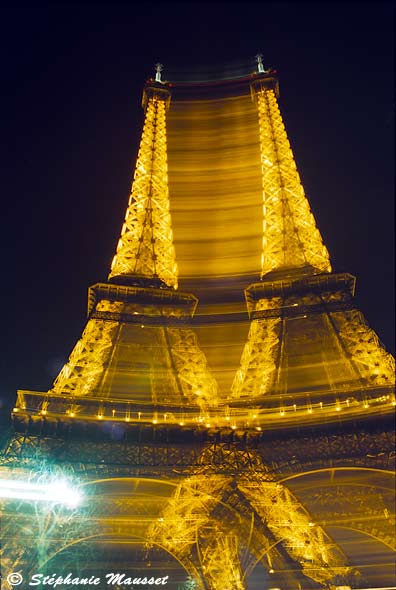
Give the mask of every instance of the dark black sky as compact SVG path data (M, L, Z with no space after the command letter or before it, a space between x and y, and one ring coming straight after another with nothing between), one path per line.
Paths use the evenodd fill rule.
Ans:
M361 310L389 349L393 350L393 17L393 3L181 3L41 3L1 8L2 146L2 338L0 403L13 402L16 389L47 390L84 326L87 285L105 279L118 235L131 180L143 119L140 103L142 85L158 60L165 64L167 80L191 76L198 70L251 72L253 56L261 50L266 64L277 68L281 77L281 107L302 179L336 271L348 271L358 276L357 297Z

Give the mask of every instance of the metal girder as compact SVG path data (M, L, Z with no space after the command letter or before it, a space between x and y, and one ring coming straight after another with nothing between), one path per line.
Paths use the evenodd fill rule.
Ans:
M194 331L187 327L150 324L144 334L143 314L149 314L152 321L157 320L159 312L155 305L148 306L138 302L131 304L125 301L114 301L103 299L98 301L80 339L72 351L68 360L55 380L52 388L37 407L37 411L43 415L51 413L65 414L65 407L53 396L64 396L64 400L71 399L66 412L71 417L78 417L88 411L87 406L79 404L79 398L98 398L98 403L89 413L96 415L105 414L99 403L109 397L114 372L129 371L130 378L140 379L145 390L145 403L181 405L185 403L196 406L198 412L213 408L219 403L218 386L209 370L205 356L200 348ZM160 318L170 318L183 313L182 307L164 294ZM135 324L103 318L97 319L96 314L120 315L127 314L135 319ZM16 408L26 410L26 396L20 393ZM129 363L123 360L128 351L132 359Z
M269 391L273 383L274 377L277 371L276 361L279 356L279 348L281 341L282 321L280 317L264 320L255 320L251 322L247 342L243 350L240 367L237 371L232 386L232 396L236 398L246 398L250 400L256 398L260 397ZM261 300L257 308L258 311L277 308L281 302L280 298L276 297L271 300Z
M327 414L341 411L340 399L347 414L360 414L377 406L395 403L393 392L395 366L393 356L386 351L373 330L369 328L362 314L354 308L352 296L348 291L347 278L335 275L328 275L324 277L312 277L317 280L311 284L310 278L285 281L273 281L267 286L264 280L262 285L252 285L247 290L247 298L252 322L232 388L232 396L237 400L256 401L257 405L276 404L280 418L293 416L293 408L305 407L305 412L298 417L298 422L315 415L319 421L324 421ZM283 292L281 297L271 295L271 290ZM340 290L337 284L345 281L345 290ZM327 284L330 280L334 283L332 291Z
M305 504L317 520L321 522L323 526L329 526L356 529L378 540L391 549L396 550L395 527L395 498L394 489L377 488L373 486L356 483L352 481L344 484L324 484L308 490L304 489L303 495Z
M301 183L282 119L274 90L255 84L252 90L257 106L259 124L263 193L263 230L262 277L271 271L288 268L311 266L324 272L331 272L329 255L317 228Z
M203 429L200 433L179 427L178 432L173 429L162 433L153 426L150 430L143 427L125 431L120 440L116 438L118 431L96 429L95 437L83 431L75 433L73 424L60 436L50 436L40 433L36 427L34 434L28 424L21 433L15 431L0 457L0 464L12 466L23 465L33 465L37 458L56 459L61 465L73 465L80 473L99 472L132 474L137 470L178 471L212 465L221 473L232 474L237 470L241 472L256 465L258 454L268 471L279 476L320 468L349 466L372 467L380 469L394 469L396 454L394 448L394 439L392 431L379 428L360 429L355 427L353 432L302 432L300 436L266 436L265 432L258 436L242 436L238 431L214 432ZM224 451L237 448L242 452L237 455Z
M253 516L258 516L270 532L267 546L275 546L279 543L292 561L296 562L306 577L321 583L328 583L336 577L348 575L351 570L346 563L346 558L321 527L314 522L298 500L287 488L273 479L257 454L252 451L240 451L234 448L220 448L207 447L202 454L214 457L210 465L205 457L203 464L179 484L158 521L150 528L149 539L158 541L176 555L190 555L194 545L211 549L203 553L202 565L206 574L213 565L211 586L214 590L225 588L243 588L240 573L240 558L235 548L237 543L242 541L241 533L242 527L227 529L227 520L232 522L235 517L214 518L219 504L238 514L235 503L228 504L228 500L235 495L236 487L243 497L240 502L250 503ZM217 557L217 551L224 551L226 567L223 560L214 565L210 557L208 565L204 559L213 553ZM219 451L224 455L224 461L219 463ZM245 465L245 469L240 469L241 462ZM229 473L232 465L235 473ZM229 565L234 561L234 566Z
M63 367L54 382L50 393L81 397L91 395L102 378L104 369L111 354L114 342L114 338L119 324L114 321L102 321L95 319L89 319L80 339L75 346L71 353L68 361ZM121 303L115 304L108 301L101 301L98 306L99 311L106 311L113 310L116 304L117 309L123 307ZM78 409L71 404L70 413L77 413Z
M330 315L330 319L338 333L344 347L345 351L357 369L364 385L394 385L395 379L395 361L392 355L385 350L377 335L367 324L361 312L357 310L342 312L335 312Z
M112 263L109 278L130 276L148 278L157 278L169 287L177 288L177 268L169 207L167 160L166 113L170 94L165 87L158 89L155 87L146 89L147 99L145 121L135 171L131 194L115 256Z
M205 579L208 583L210 590L244 590L245 586L241 569L238 548L238 540L237 536L223 533L214 526L207 529L206 542L201 547L200 551L202 567L205 574Z
M207 366L206 357L199 347L196 334L191 329L183 328L164 328L164 334L172 365L179 381L184 395L189 402L197 405L204 411L218 405L219 401L217 382L211 374Z

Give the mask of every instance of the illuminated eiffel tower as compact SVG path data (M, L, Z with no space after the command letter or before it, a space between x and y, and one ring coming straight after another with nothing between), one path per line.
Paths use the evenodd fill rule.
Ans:
M73 563L90 572L122 571L154 579L158 572L168 576L167 587L206 590L240 590L252 588L312 589L360 586L362 578L326 529L329 523L348 522L348 527L392 546L391 461L392 457L393 363L354 305L354 276L331 273L330 261L303 190L277 104L278 84L276 72L266 71L258 55L258 72L243 81L257 108L261 155L263 198L263 243L261 280L246 288L250 331L230 393L219 391L191 324L198 301L193 294L180 292L169 208L166 121L172 87L162 81L160 64L154 80L148 80L143 93L145 120L129 203L108 280L89 289L88 324L49 392L19 392L13 415L14 433L1 459L4 471L17 475L42 473L51 468L81 479L88 501L79 514L52 513L34 520L28 511L18 528L9 509L3 533L2 574L24 568L29 571ZM369 482L349 479L357 474L374 474ZM364 490L363 500L356 506L357 492Z

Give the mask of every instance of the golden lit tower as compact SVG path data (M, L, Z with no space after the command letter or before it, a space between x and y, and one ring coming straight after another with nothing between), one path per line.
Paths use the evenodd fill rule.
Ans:
M168 576L171 587L189 590L249 590L250 579L261 586L290 590L347 587L360 578L346 549L360 544L339 534L339 529L357 532L392 548L392 444L389 420L394 402L392 361L355 307L353 297L355 280L350 274L332 274L329 257L304 193L277 104L278 82L275 71L266 71L258 55L258 72L238 81L248 98L250 89L257 111L257 143L260 147L263 200L262 279L245 289L251 326L231 391L220 392L190 324L198 302L193 294L178 291L178 276L170 211L167 156L167 119L172 87L162 81L160 63L154 80L148 80L143 93L145 120L129 202L107 282L89 288L87 325L49 392L19 391L13 415L14 432L0 462L6 476L41 480L50 470L79 477L86 496L85 506L71 515L55 507L41 510L36 506L22 513L18 505L7 511L4 517L1 571L53 571L82 563L82 576L91 563L93 575L116 570L148 580L156 580L158 572ZM184 150L184 138L179 129L178 140Z
M263 228L262 277L272 271L299 269L303 272L314 274L331 271L330 260L303 189L277 102L277 97L279 92L276 78L267 75L263 72L251 85L252 95L257 105L260 138L263 194Z
M331 272L330 260L303 189L277 103L278 83L276 72L265 72L261 60L259 73L253 77L251 84L252 97L257 107L260 140L263 196L263 241L261 282L250 285L245 292L251 323L248 339L232 389L232 397L274 409L285 424L289 419L301 421L339 418L337 412L353 415L392 411L395 360L384 349L373 331L369 328L354 302L355 278L348 274L335 274Z
M282 457L293 463L304 462L303 456L326 473L326 459L322 454L325 435L303 432L304 444L291 434L285 446L283 425L304 426L304 421L313 426L313 413L322 410L321 418L314 417L318 423L335 421L344 401L352 417L367 411L361 399L340 399L332 390L328 400L327 382L314 390L306 374L301 377L306 382L301 396L279 398L276 391L268 404L264 393L272 394L273 383L268 376L284 360L274 348L280 346L279 321L272 313L255 316L244 353L241 367L235 378L231 399L225 400L231 432L226 428L215 428L199 459L199 465L190 470L189 477L180 483L161 516L150 528L149 537L152 542L158 541L171 552L188 561L194 553L194 547L199 546L206 580L212 590L243 590L252 563L257 563L265 556L269 574L276 574L276 582L288 588L314 587L318 584L334 586L357 578L342 552L297 497L279 479L285 466L279 468L278 477L273 476L270 464ZM252 90L258 94L259 120L264 202L263 274L271 277L271 287L293 285L295 297L289 306L298 307L294 300L300 296L301 280L317 275L332 276L328 253L317 228L302 187L276 102L277 78L262 71L252 79ZM388 415L392 407L390 373L386 385L371 413L378 415L378 404ZM348 275L336 276L335 280L318 283L330 290L350 286ZM304 324L297 327L296 338L300 334L302 338L296 345L301 355L311 351L304 340ZM246 540L251 532L250 564L243 563L240 556L246 553ZM376 517L376 526L382 526L384 538L389 538L390 526ZM330 310L349 309L341 293L341 306L330 306ZM368 442L360 432L355 436L364 449ZM251 531L241 515L248 515L254 520ZM305 287L316 292L318 285L310 280ZM217 415L207 419L218 427L221 422ZM306 320L309 315L305 312L292 316ZM276 430L274 435L260 434L262 430ZM352 518L356 526L362 526L355 514ZM389 446L379 439L379 449ZM261 284L252 286L260 295ZM324 370L338 371L338 366ZM371 439L371 449L377 448ZM315 447L321 456L319 463ZM351 449L350 461L356 449ZM315 314L321 310L316 304Z
M70 522L70 517L51 512L45 519L33 518L28 509L18 529L12 511L5 521L1 552L3 577L18 566L34 571L71 542L81 542L87 534L99 536L106 547L112 549L116 537L121 554L122 538L127 536L132 544L143 546L147 527L166 503L175 486L159 482L164 468L172 478L176 469L194 462L199 453L198 437L191 429L191 424L201 424L197 419L218 405L217 383L208 370L205 357L189 324L199 301L193 294L178 292L178 273L174 250L168 190L166 119L171 97L170 86L161 80L161 67L158 63L155 80L149 80L144 89L142 105L145 111L145 119L130 198L108 281L89 287L88 320L81 337L48 392L19 391L13 414L14 433L2 458L6 476L41 480L48 470L78 474L90 491L88 513ZM66 523L72 527L62 532L62 541L53 538L52 534ZM171 559L166 552L159 563L165 574ZM106 568L106 562L98 558L95 568ZM185 422L190 423L187 435L182 435ZM187 566L187 571L195 573L192 563ZM106 501L106 488L110 490L110 499ZM123 483L117 483L117 476L124 477ZM32 527L24 526L27 518ZM108 562L107 571L115 565Z
M108 280L129 281L135 282L139 278L160 280L163 285L176 289L178 274L174 248L169 203L167 156L166 113L170 100L170 90L161 82L160 64L157 65L156 86L147 87L143 99L143 106L146 110L146 117L137 160L131 194L115 256L112 263Z
M355 531L348 542L361 560L366 537L386 548L383 566L386 572L396 542L392 531L394 498L392 465L393 362L353 304L354 278L347 274L332 274L329 258L302 187L277 104L278 84L276 73L263 71L251 78L251 91L257 107L262 169L264 230L261 282L248 287L246 294L251 321L250 332L226 407L231 432L217 416L211 419L217 426L188 478L180 483L161 517L150 529L152 542L160 538L161 544L184 559L188 559L197 544L204 559L206 582L215 590L244 589L252 563L263 557L274 584L282 588L343 587L363 583L326 529L345 542L339 531ZM251 532L250 563L240 558L246 554L245 541ZM242 515L249 515L254 521L250 530ZM214 516L221 515L221 525Z
M34 414L60 419L67 417L101 419L157 421L159 411L163 408L162 417L168 406L177 408L181 421L184 410L197 412L217 404L217 384L207 369L204 356L198 346L195 335L186 325L194 313L197 303L196 296L177 291L178 274L174 248L169 203L167 167L166 115L171 96L169 86L161 81L160 68L158 64L156 79L148 82L144 90L142 103L145 110L145 120L129 202L109 277L109 282L94 285L89 289L88 321L81 337L48 393L19 392L18 402L15 410L19 417Z

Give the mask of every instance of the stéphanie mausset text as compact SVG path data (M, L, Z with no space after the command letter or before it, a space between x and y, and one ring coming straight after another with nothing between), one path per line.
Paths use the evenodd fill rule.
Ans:
M101 582L101 578L93 575L89 578L73 577L73 573L68 573L65 577L54 574L51 576L45 576L42 574L36 574L32 575L28 586L50 586L54 588L60 586L66 585L77 586L98 586ZM165 586L168 582L169 576L157 577L132 577L122 573L109 573L105 575L107 585L111 586L116 584L128 586L138 585L145 586Z

